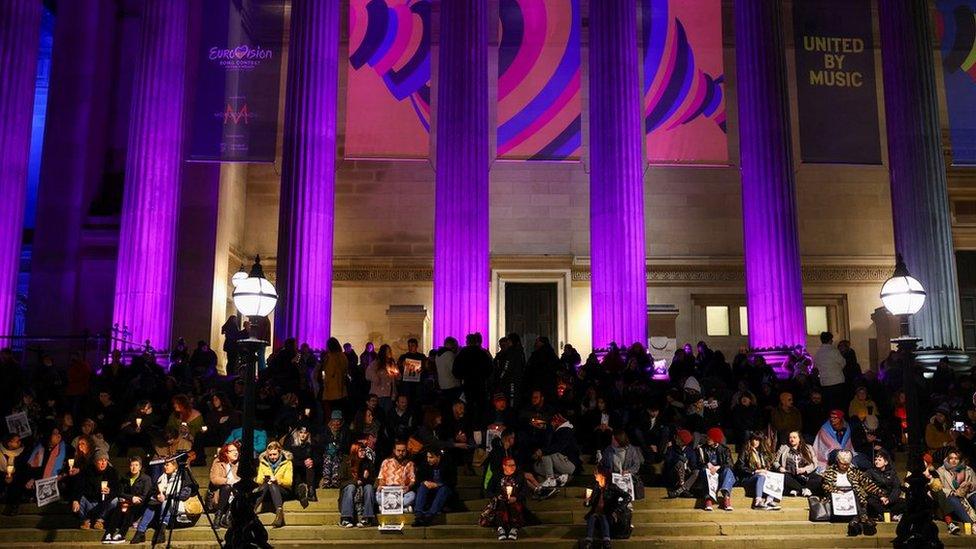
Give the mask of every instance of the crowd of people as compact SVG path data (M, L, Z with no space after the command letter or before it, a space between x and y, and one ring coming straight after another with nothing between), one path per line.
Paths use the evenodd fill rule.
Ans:
M641 344L592 352L585 359L569 344L558 353L544 336L525 349L517 333L501 338L493 355L477 333L468 335L463 347L453 337L426 354L412 338L400 357L387 345L367 344L360 354L332 337L320 353L289 338L267 358L256 383L254 510L274 513L273 528L286 526L285 500L316 501L318 488L337 489L342 528L375 526L387 487L400 487L403 507L418 528L436 523L445 511L463 507L457 487L458 472L479 474L481 494L488 500L478 524L494 530L500 540L514 540L533 518L526 501L550 498L569 484L585 488L586 545L599 546L630 535L632 500L644 499L646 485L665 486L670 498L693 497L704 511L734 511L733 487L744 486L751 508L776 513L783 497L829 498L832 493L854 492L857 505L848 532L873 534L876 520L905 514L904 472L895 471L895 455L906 446L905 357L894 351L876 368L862 368L853 349L825 332L814 355L790 362L789 376L778 376L759 354L740 352L730 360L701 342L679 348L669 362L669 380L655 380L654 360ZM96 371L78 354L62 365L49 357L21 366L9 350L0 351L0 407L5 415L24 413L32 434L7 433L0 442L4 514L11 515L34 497L34 483L56 476L62 501L67 502L83 527L104 530L104 543L123 543L130 528L137 544L154 525L191 522L198 480L219 526L228 526L240 476L243 382L234 366L218 375L216 353L203 340L192 350L180 339L163 367L153 352L125 358L118 352ZM976 517L976 475L968 465L976 459L974 377L956 376L945 361L930 378L915 377L926 418L924 470L932 512L953 534ZM182 454L194 465L210 465L207 479L194 479L177 462ZM784 475L782 495L770 495L765 488L771 472ZM240 359L231 340L224 350L231 364ZM116 471L112 457L128 458L127 470ZM592 475L583 474L586 460L594 465Z

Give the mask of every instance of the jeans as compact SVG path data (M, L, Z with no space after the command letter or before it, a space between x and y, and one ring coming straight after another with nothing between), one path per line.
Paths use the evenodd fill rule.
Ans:
M83 495L79 501L80 508L79 515L82 520L103 520L115 507L117 503L117 498L113 498L102 501L97 501L91 502Z
M403 491L402 503L404 508L408 507L413 505L416 498L416 495L414 491ZM377 505L382 506L383 493L381 491L377 491L376 496Z
M735 483L735 477L731 469L727 465L719 468L718 477L719 475L719 480L717 492L725 491L727 495L731 495L731 491ZM707 484L706 485L706 497L707 495ZM706 479L707 482L707 475L704 475ZM707 473L707 467L704 472Z
M425 485L421 484L417 490L415 506L415 515L422 517L427 517L440 514L444 507L451 491L448 487L443 485L434 489L429 489Z
M167 512L165 517L161 519L163 524L168 524L176 513L179 506L170 507L165 502L158 506L147 506L137 526L137 532L146 532L153 520L161 511L163 506L167 506Z
M340 517L355 518L355 495L357 487L354 483L346 486L342 489L340 501ZM362 516L357 518L373 518L375 515L374 500L375 502L375 490L373 484L365 484L361 486L363 493L363 511Z
M598 526L599 526L603 540L610 540L610 526L606 515L594 513L587 518L587 528L586 539L591 541L594 537Z
M956 518L962 522L967 523L972 523L972 519L969 517L961 498L955 495L949 495L947 498L947 502ZM970 505L976 508L976 492L974 492L969 494L966 498Z
M575 464L564 455L560 453L553 453L555 454L545 455L534 465L534 471L539 475L546 478L553 478L558 475L563 474L572 475L575 470Z
M754 474L742 481L742 485L747 488L754 487L754 498L763 498L763 492L765 479L765 475L759 474Z

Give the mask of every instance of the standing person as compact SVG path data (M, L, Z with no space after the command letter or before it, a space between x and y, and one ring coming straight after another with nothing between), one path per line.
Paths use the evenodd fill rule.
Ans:
M379 406L384 416L389 414L393 408L393 402L396 397L396 384L400 374L397 364L392 355L392 348L385 344L380 347L378 355L369 365L365 375L370 384L370 395L376 395L379 399Z
M554 399L559 361L558 357L548 338L540 335L535 341L533 350L526 364L525 373L525 381L529 390L540 390L548 399Z
M443 346L437 351L435 361L438 386L441 393L441 400L449 405L455 401L461 396L462 390L460 381L453 375L453 366L458 350L458 343L455 338L450 336L445 338Z
M347 402L348 390L347 386L348 360L341 348L338 340L334 337L327 340L327 348L316 371L316 379L321 381L322 385L321 399L323 404L323 415L331 418L332 410L347 412Z
M485 415L489 396L487 384L492 368L492 357L483 346L482 336L479 332L466 335L466 345L460 350L455 358L452 370L453 376L461 381L468 415L472 422L477 425L481 425Z
M224 337L224 341L222 349L226 355L227 362L226 371L229 375L237 372L237 367L239 364L239 355L238 342L246 337L246 334L241 330L238 317L231 314L221 328L221 333Z
M499 340L500 351L495 358L489 384L489 389L493 394L502 393L509 399L509 403L513 408L521 404L522 392L522 383L525 367L525 357L519 334L513 333Z
M407 342L408 349L406 353L400 355L397 360L398 369L403 373L398 389L398 394L407 396L411 402L416 401L420 391L420 374L427 366L427 357L423 353L419 352L419 341L415 338L409 338ZM406 374L407 370L406 363L407 360L416 361L420 363L420 372L418 372L417 379L406 379Z
M818 372L824 399L829 409L846 409L849 401L845 384L844 369L846 361L842 354L833 344L833 335L829 332L821 332L820 337L821 345L814 355L814 367Z

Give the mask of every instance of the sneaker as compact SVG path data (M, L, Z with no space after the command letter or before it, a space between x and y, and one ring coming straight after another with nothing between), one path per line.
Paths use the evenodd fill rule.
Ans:
M795 490L791 490L788 494L789 496L794 497L798 496L800 494Z
M960 535L961 531L961 529L956 523L952 522L951 522L949 523L948 524L948 532L952 535Z
M145 543L146 539L145 532L137 530L130 543L131 544L140 544Z
M498 540L504 540L508 539L508 536L504 529L504 528L499 526L496 530Z
M730 512L734 510L734 509L731 502L731 498L727 496L723 498L722 507L724 510Z
M807 488L803 488L801 492L801 495L804 497L808 497L812 496L812 491Z
M352 528L355 526L354 525L350 519L343 517L340 521L340 527L345 528Z
M111 545L112 544L121 544L125 543L125 539L124 538L120 533L116 532L112 535Z
M758 509L756 510L765 509L767 505L766 501L759 498L755 498L753 501L752 505L752 509Z
M102 539L101 542L103 544L111 544L112 542L112 536L110 533L106 533Z
M514 541L518 539L518 530L517 528L513 528L509 531L508 536L508 540L512 540Z
M548 499L555 496L558 492L558 489L554 487L543 487L540 491L539 495L539 499L542 500Z
M765 510L774 511L778 511L782 509L781 505L775 501L771 500L768 500L765 506Z
M564 486L568 483L569 479L570 478L568 474L562 474L557 477L557 484L560 486Z
M404 508L404 514L413 514L414 510L413 506L411 505L409 505Z
M367 525L367 521L364 519L360 519L356 525L357 528L365 528Z
M541 486L546 488L553 487L557 486L557 481L554 477L550 477L541 483Z
M183 524L188 524L192 522L192 521L188 516L187 514L183 513L179 513L176 519L178 523Z
M713 510L713 501L710 499L706 499L704 502L704 510L708 512L714 511Z

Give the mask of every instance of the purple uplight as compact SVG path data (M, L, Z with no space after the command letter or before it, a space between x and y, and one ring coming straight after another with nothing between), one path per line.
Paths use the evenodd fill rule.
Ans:
M490 282L489 247L489 176L488 44L488 0L441 2L439 64L437 85L435 225L433 342L440 344L447 335L462 339L467 333L478 332L487 335Z
M0 121L0 192L4 198L0 202L0 333L12 334L14 314L17 298L17 279L23 230L23 221L27 183L35 82L35 72L39 41L42 6L40 0L8 0L0 4Z
M156 348L165 348L169 345L172 319L174 275L182 154L184 94L188 17L187 0L146 0L143 9L141 45L133 89L115 292L113 322L130 329L135 345L150 340Z
M276 317L277 333L284 337L295 337L299 343L307 343L314 349L324 349L331 334L331 314L336 134L336 115L339 27L339 0L295 0L292 4L285 121L276 283L279 299Z
M806 336L793 171L782 34L783 21L779 3L765 0L736 0L735 5L736 53L745 269L750 347L757 349L780 347L805 346Z
M603 347L613 341L625 346L635 342L647 343L647 300L643 182L643 160L640 87L637 52L636 4L634 0L616 0L604 2L591 1L589 20L589 147L591 163L590 182L591 281L592 341L594 347Z

